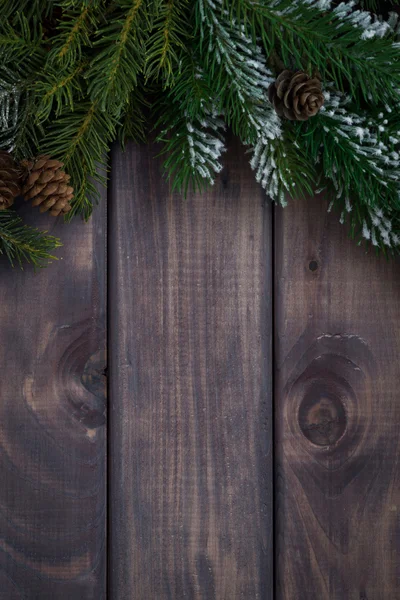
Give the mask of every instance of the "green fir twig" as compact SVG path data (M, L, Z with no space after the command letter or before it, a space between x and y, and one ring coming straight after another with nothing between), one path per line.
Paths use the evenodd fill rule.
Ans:
M24 263L31 264L36 268L40 268L45 266L52 260L57 258L51 253L57 248L61 246L59 239L49 235L44 232L32 227L23 224L21 217L13 210L0 211L0 254L5 255L13 266L16 264L23 268Z

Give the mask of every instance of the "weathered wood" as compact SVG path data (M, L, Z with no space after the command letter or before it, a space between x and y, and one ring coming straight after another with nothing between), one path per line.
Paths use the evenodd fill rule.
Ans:
M0 264L0 363L2 370L0 388L0 597L8 600L20 598L47 600L99 600L105 597L105 387L104 383L105 329L105 198L87 225L78 219L69 225L24 208L24 213L30 222L61 237L64 245L57 254L61 259L35 275L31 268L12 271L4 259Z
M235 146L226 158L227 168L211 191L184 199L170 193L168 185L161 181L161 160L155 158L158 148L130 147L124 155L116 148L113 157L110 239L110 374L111 378L110 553L110 588L112 600L215 599L268 599L272 597L271 559L272 549L271 506L271 262L270 209L251 173L243 150Z
M386 600L400 597L399 563L400 559L400 473L399 398L400 364L398 359L400 340L400 262L387 262L357 246L347 238L345 228L339 224L337 215L327 215L325 201L309 199L291 204L286 210L277 210L276 231L276 433L277 487L277 600Z

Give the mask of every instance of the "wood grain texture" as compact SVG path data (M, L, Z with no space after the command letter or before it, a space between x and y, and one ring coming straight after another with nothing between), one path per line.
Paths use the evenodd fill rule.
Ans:
M270 209L250 172L244 150L234 145L225 159L227 166L212 191L185 199L172 194L160 177L161 161L155 157L159 148L130 146L126 154L114 150L111 209L110 268L111 463L110 468L111 596L113 600L187 599L224 600L272 599L271 571L272 539L271 511L272 489L271 456L271 269Z
M100 600L105 597L105 386L103 373L105 356L105 198L88 225L77 219L69 226L26 208L22 211L30 222L61 237L64 245L57 254L61 259L36 274L29 268L12 271L5 261L0 262L0 362L2 370L0 382L0 594L2 600L26 599L48 600Z
M387 600L400 597L400 468L399 403L400 363L398 359L400 340L400 266L398 261L387 262L357 246L347 238L345 228L339 224L337 215L327 215L325 200L311 199L291 204L286 210L277 210L276 229L276 367L277 561L277 600Z

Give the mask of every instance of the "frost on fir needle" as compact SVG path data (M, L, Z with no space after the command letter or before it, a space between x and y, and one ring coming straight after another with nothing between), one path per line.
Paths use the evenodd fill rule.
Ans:
M214 72L217 98L224 93L225 99L221 107L234 131L250 141L255 141L258 136L258 132L263 125L263 108L266 102L266 93L274 79L266 64L266 58L261 48L246 31L245 27L230 16L229 12L222 8L222 0L199 0L200 24L200 36L209 60L208 68Z
M186 124L187 132L187 143L191 167L195 171L203 178L207 180L210 184L214 183L215 174L222 170L222 165L220 161L221 154L226 149L223 140L217 135L213 135L212 131L217 132L224 129L223 121L215 114L211 113L206 115L197 125L188 120Z
M0 142L1 148L10 151L12 151L14 147L17 130L19 111L20 93L17 87L10 85L5 82L0 80Z
M324 155L324 146L330 147L330 138L340 137L341 144L334 146L329 158L329 164L325 161L324 176L331 180L336 191L335 204L344 205L347 212L353 212L349 200L358 190L362 189L357 210L358 214L364 214L361 233L362 237L373 244L390 248L399 244L399 237L395 230L399 228L398 218L394 227L391 216L398 204L400 192L400 168L399 139L393 134L397 124L390 112L379 112L374 119L370 115L351 112L351 98L327 91L325 95L326 101L318 117L324 134L320 139L321 145L320 152ZM341 221L345 221L345 213L342 212Z
M352 1L350 2L342 2L333 9L333 14L343 20L346 20L354 26L362 30L361 35L361 39L365 40L374 38L375 37L383 37L392 29L389 23L379 19L367 11L356 9L355 11L356 2Z

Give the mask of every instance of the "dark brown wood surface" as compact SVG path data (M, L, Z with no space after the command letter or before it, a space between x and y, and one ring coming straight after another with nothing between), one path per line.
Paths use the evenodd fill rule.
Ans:
M130 147L124 155L117 148L113 154L110 237L110 370L112 403L110 417L111 452L110 475L110 593L112 600L197 600L267 600L272 598L271 339L271 211L251 173L244 150L235 144L225 159L227 167L211 191L184 199L170 193L168 185L161 180L161 159L156 159L157 147Z
M23 208L27 219L63 238L60 260L41 272L13 270L0 258L0 600L258 600L397 600L400 596L400 262L378 258L349 240L336 215L327 213L324 199L293 202L283 211L278 208L273 232L271 208L250 171L244 150L234 143L225 157L226 168L211 191L182 199L161 178L161 162L155 146L130 146L126 154L114 149L109 206L109 330L110 378L109 537L106 541L106 441L105 374L106 221L104 201L87 225L77 220L68 226ZM272 413L275 418L275 485L273 490ZM275 498L275 541L272 534L272 494ZM106 596L107 543L109 551L109 590Z
M106 553L105 524L105 387L104 383L105 337L105 200L92 219L87 225L77 219L69 226L51 217L40 216L31 209L23 209L28 221L61 237L64 245L57 253L60 260L35 275L31 268L12 271L5 260L0 260L0 481L0 600L28 599L47 600L100 600L105 597Z
M387 262L357 246L346 237L345 228L339 224L337 215L327 214L324 200L310 199L293 203L287 209L277 211L275 238L276 270L275 274L276 424L275 454L276 458L277 600L389 600L400 598L400 396L400 266L398 261Z

